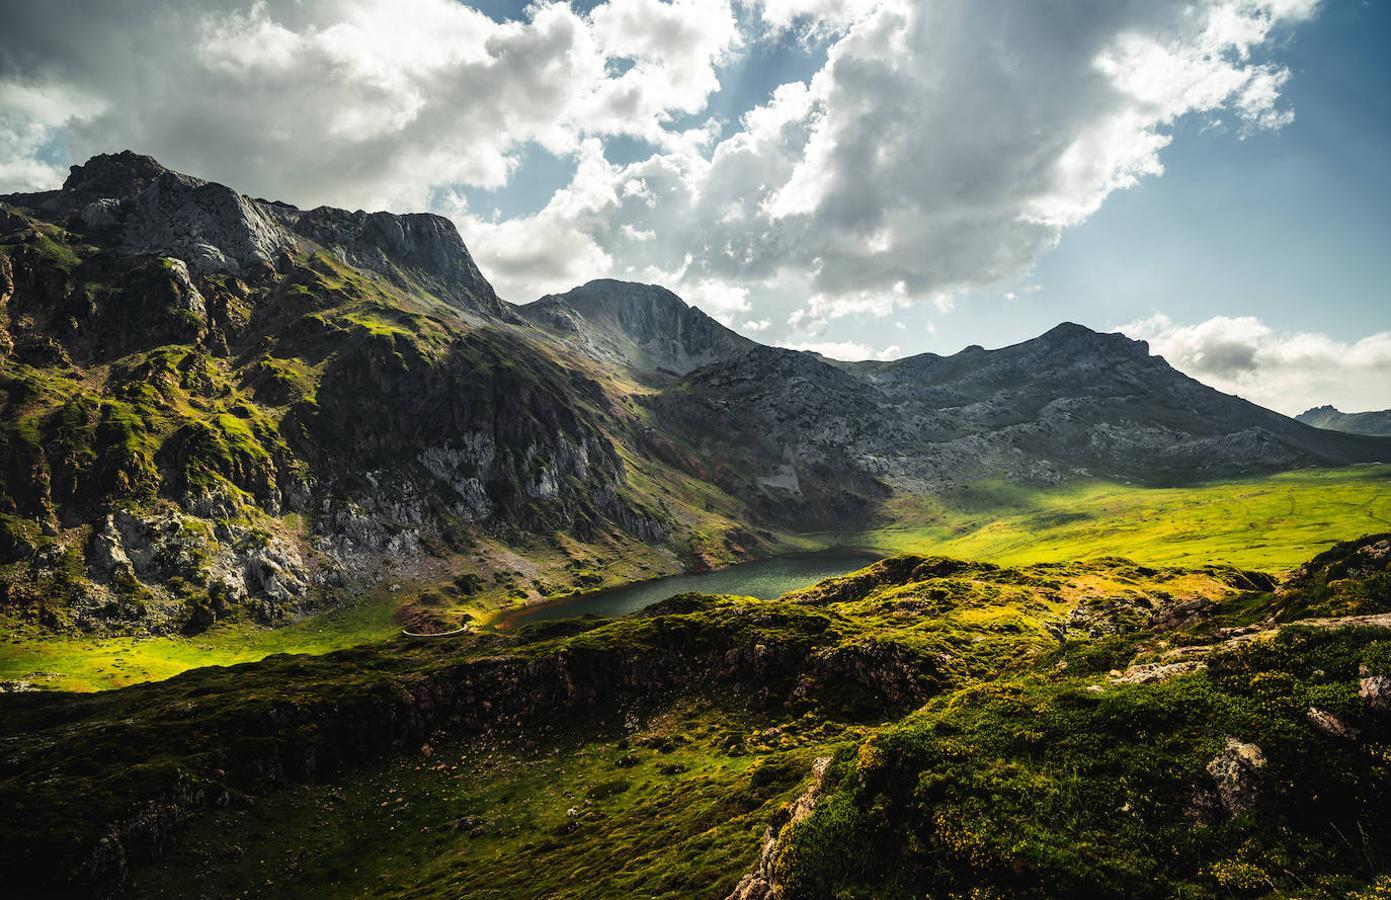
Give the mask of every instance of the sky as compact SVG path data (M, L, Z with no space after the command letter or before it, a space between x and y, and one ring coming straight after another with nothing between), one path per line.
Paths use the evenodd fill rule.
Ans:
M0 192L54 188L90 154L132 148L172 168L296 205L435 212L450 217L501 296L520 303L603 276L664 284L739 332L765 342L848 358L883 358L1017 343L1067 320L1144 339L1178 368L1212 385L1290 414L1328 402L1350 411L1391 406L1391 59L1391 3L1369 0L610 0L522 3L511 0L105 0L0 1Z

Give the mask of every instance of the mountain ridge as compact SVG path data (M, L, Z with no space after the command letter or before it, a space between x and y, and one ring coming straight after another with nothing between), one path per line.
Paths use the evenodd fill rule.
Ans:
M1315 427L1342 432L1372 436L1391 436L1391 410L1367 411L1355 413L1344 413L1329 404L1318 407L1311 408L1296 416L1296 420Z
M195 275L218 273L241 275L254 266L273 266L293 248L295 236L315 240L349 263L389 277L401 287L422 286L464 309L509 319L513 316L480 272L450 219L429 213L405 214L354 212L321 206L304 211L288 203L251 198L227 186L171 171L150 157L124 151L98 155L72 169L61 190L33 196L42 211L75 214L91 227L119 229L127 246L138 252L156 252L182 257Z
M0 197L0 497L0 611L53 628L198 630L229 616L281 622L376 584L467 575L469 603L510 604L616 581L731 562L797 545L806 531L850 532L891 516L889 500L943 497L983 478L1050 487L1087 477L1160 484L1391 458L1391 441L1321 431L1215 391L1177 372L1141 342L1068 323L1008 348L849 363L761 344L735 333L663 287L600 279L517 308L497 297L451 222L438 216L300 209L171 171L128 150L76 165L62 190Z
M743 337L662 286L598 278L562 294L548 295L518 308L523 318L575 341L577 348L603 361L629 366L640 371L684 375L704 366L740 355L759 345L753 340Z

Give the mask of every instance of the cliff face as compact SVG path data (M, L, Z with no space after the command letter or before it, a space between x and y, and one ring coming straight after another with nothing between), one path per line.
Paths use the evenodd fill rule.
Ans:
M517 318L511 307L501 301L477 267L452 222L440 216L428 214L395 215L383 212L366 213L319 207L293 218L294 232L332 249L349 264L386 276L403 289L418 286L463 309L470 309L511 322Z
M528 534L614 535L658 545L668 540L668 525L633 494L615 441L626 431L599 385L561 363L496 295L477 269L452 224L437 216L294 209L166 170L150 159L125 152L76 166L62 191L4 197L0 215L0 559L0 602L7 611L57 627L195 630L240 610L269 622L325 602L355 573L371 579L383 554L408 562L488 534L508 542Z

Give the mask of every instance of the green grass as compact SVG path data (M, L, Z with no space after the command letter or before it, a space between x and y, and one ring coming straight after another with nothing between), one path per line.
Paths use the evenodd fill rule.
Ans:
M887 553L920 552L1016 565L1118 555L1151 565L1207 564L1213 562L1273 571L1291 568L1338 540L1391 529L1391 465L1303 471L1265 478L1165 490L1093 482L1044 492L1001 483L975 485L947 501L899 500L892 506L895 524L853 536L817 536L827 544L858 544ZM168 677L194 667L254 661L272 653L321 653L397 637L403 600L378 594L278 629L246 624L220 624L202 635L147 638L82 638L14 629L0 647L0 679L27 679L46 689L99 690ZM536 568L515 578L515 588L534 594L531 578L568 586L570 556L589 557L583 566L604 575L606 586L661 574L661 562L644 548L590 547L576 544L565 552L533 548L525 552ZM505 589L489 582L487 595L452 600L437 612L452 622L464 614L486 621L518 601L505 599ZM493 569L508 550L480 546L466 568Z
M135 893L153 896L188 896L191 879L232 895L272 897L355 897L373 894L420 897L629 896L652 897L723 897L756 858L764 827L778 808L803 787L815 757L852 744L866 733L860 726L825 728L820 721L779 720L780 733L763 741L759 737L773 722L760 716L693 698L647 712L630 730L619 715L499 732L497 736L435 741L427 758L414 746L379 767L353 773L336 784L297 788L257 803L253 810L229 809L197 823L166 857L136 877ZM227 853L229 841L248 851Z
M774 866L787 897L1139 897L1348 896L1391 871L1391 856L1373 839L1391 826L1387 791L1391 721L1361 699L1359 679L1391 672L1389 629L1294 627L1247 641L1224 641L1223 622L1285 610L1361 612L1385 608L1390 562L1379 539L1338 546L1283 583L1228 567L1155 568L1114 559L1010 568L931 557L899 556L773 601L685 593L636 618L551 623L453 642L384 644L320 657L284 656L94 696L24 695L2 698L10 729L0 802L17 811L9 831L0 826L0 860L19 882L88 895L119 873L94 848L124 841L136 896L723 897L758 856L766 827L781 828ZM1232 738L1259 745L1267 765L1250 777L1252 804L1228 814L1210 763ZM1177 645L1199 653L1204 667L1154 683L1126 683L1109 672L1159 658ZM812 759L834 758L813 815L784 829L786 804L805 788ZM1212 617L1174 632L1150 613L1199 598L1211 600ZM154 836L142 808L175 843L160 859L139 852ZM1362 735L1327 735L1308 716L1315 707Z
M376 592L356 602L279 628L246 623L227 623L196 636L122 637L76 637L42 632L31 626L12 625L6 640L0 643L0 680L25 680L43 689L77 691L108 690L142 682L166 679L192 668L253 662L275 653L321 654L342 648L397 638L401 625L395 620L398 599Z
M398 639L402 627L423 612L436 621L431 627L441 631L467 621L485 623L522 602L513 592L531 601L542 599L532 581L564 586L551 596L559 596L571 590L575 562L604 576L604 586L614 586L670 573L671 561L646 544L628 538L585 545L558 532L554 546L540 545L519 550L482 538L464 555L441 560L441 570L471 572L514 570L501 580L481 579L478 590L460 591L453 581L397 583L395 592L385 584L342 605L276 628L243 621L221 621L202 634L120 637L89 636L60 633L32 624L0 618L0 680L25 680L45 690L94 691L165 679L190 669L257 661L273 653L321 654L336 650ZM11 517L3 524L25 534L37 531L27 520ZM288 514L283 521L291 531L303 527L299 514ZM428 595L435 603L421 604Z
M1345 897L1385 873L1391 862L1380 836L1387 826L1385 728L1358 698L1358 666L1385 658L1385 630L1303 631L1294 628L1272 639L1213 653L1205 671L1155 684L1125 686L1056 669L971 685L935 699L860 747L856 757L843 756L831 777L839 785L791 835L779 866L789 897L919 897L927 884L942 896L1019 897ZM1201 814L1202 792L1213 784L1207 765L1232 737L1258 745L1266 759L1255 806L1247 815ZM1312 728L1305 713L1313 705L1361 728L1367 743L1329 738Z
M1337 541L1391 529L1391 465L1312 469L1272 476L1179 488L1159 489L1093 482L1046 490L994 483L970 486L947 500L903 498L891 504L892 524L851 536L849 542L889 553L916 552L986 560L1012 565L1116 555L1153 565L1220 563L1277 572L1294 566Z

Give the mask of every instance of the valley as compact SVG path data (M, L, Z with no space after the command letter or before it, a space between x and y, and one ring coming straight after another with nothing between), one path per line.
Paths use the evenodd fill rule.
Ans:
M1121 555L1147 565L1187 565L1216 560L1273 573L1285 572L1337 540L1391 529L1391 465L1315 470L1185 488L1154 488L1089 483L1062 490L1031 491L997 483L976 485L951 500L926 504L916 499L893 505L894 520L869 532L805 534L788 551L851 546L866 554L932 553L1021 564ZM440 599L426 610L439 622L471 621L482 628L527 609L505 592L459 599L449 580L380 589L336 607L275 628L250 622L223 624L199 635L103 637L59 634L14 622L0 645L0 681L26 682L47 689L78 690L104 689L165 678L191 668L254 661L274 653L323 653L374 642L398 640L402 625L420 610L421 595ZM663 570L621 569L606 571L608 584L620 584L625 570L632 579L664 577ZM567 571L562 563L549 571L564 576ZM563 615L563 604L545 617Z
M290 206L180 173L127 150L74 165L61 189L0 196L0 869L16 896L387 896L825 898L943 896L1371 896L1391 884L1384 789L1391 727L1391 438L1314 427L1210 387L1176 370L1144 342L1066 322L1012 346L857 362L757 343L657 285L600 279L520 305L499 297L448 218Z

